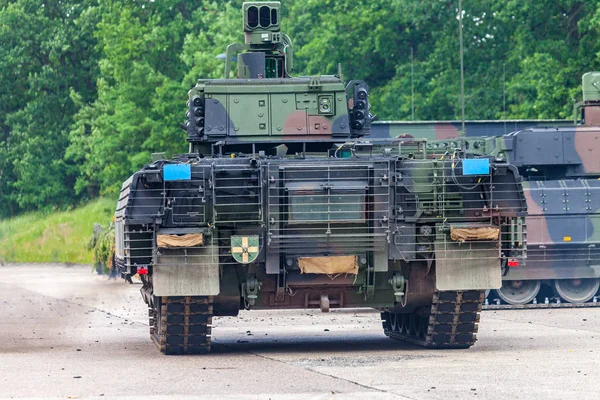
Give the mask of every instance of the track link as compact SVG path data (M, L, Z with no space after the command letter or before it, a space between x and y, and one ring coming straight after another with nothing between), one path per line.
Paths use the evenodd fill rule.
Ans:
M540 303L535 304L533 303L512 305L514 304L491 304L483 306L483 310L505 310L528 309L546 309L569 308L585 308L600 307L600 302L587 302L585 303Z
M387 311L381 313L382 322L385 334L391 338L411 343L428 348L441 349L463 349L471 347L476 341L476 335L478 328L479 316L485 295L483 291L443 291L434 293L432 305L424 309L417 310L411 314L394 313Z
M213 298L209 296L186 296L184 297L157 297L157 303L156 308L150 308L149 312L150 332L153 341L163 354L203 354L210 351L213 308Z

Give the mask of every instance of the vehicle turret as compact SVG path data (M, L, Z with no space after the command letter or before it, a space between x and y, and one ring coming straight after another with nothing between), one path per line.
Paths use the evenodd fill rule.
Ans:
M218 143L219 152L245 152L267 150L286 143L292 152L307 151L332 147L332 144L369 135L372 118L370 111L368 85L362 81L351 81L345 86L340 67L336 75L293 77L293 44L289 36L280 30L280 2L246 2L242 5L244 42L229 45L225 54L224 79L200 79L195 87L189 91L188 107L186 123L181 126L187 131L190 144L190 153L207 153L215 150L209 147ZM232 77L233 66L237 62L237 75Z

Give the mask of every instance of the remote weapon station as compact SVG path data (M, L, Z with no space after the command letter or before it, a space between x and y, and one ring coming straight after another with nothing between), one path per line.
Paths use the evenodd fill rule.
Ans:
M342 74L293 78L293 49L291 39L280 31L280 2L247 2L242 5L245 42L227 47L224 79L200 80L189 93L186 129L190 152L170 159L155 160L124 182L116 210L116 263L125 277L138 273L143 281L142 295L149 308L151 337L161 351L170 355L209 352L212 316L236 316L240 309L277 309L371 307L381 311L385 335L431 348L469 348L474 342L485 289L502 287L502 271L525 262L525 199L518 170L500 158L473 155L464 150L435 157L428 154L425 139L369 140L371 121L368 86L363 81L351 81L345 86ZM236 78L231 77L234 64L238 64Z

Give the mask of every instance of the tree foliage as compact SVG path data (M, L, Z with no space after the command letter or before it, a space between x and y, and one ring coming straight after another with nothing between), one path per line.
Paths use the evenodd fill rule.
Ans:
M0 0L0 217L40 208L61 207L102 194L115 195L124 179L148 161L150 153L163 150L170 154L187 151L184 132L177 127L184 118L186 94L199 78L221 78L224 64L217 57L230 42L241 42L241 1L190 0L90 0L50 2L27 0ZM457 0L424 0L417 2L398 0L283 0L283 28L295 40L296 75L333 74L341 63L346 79L364 79L371 87L372 111L382 119L413 119L426 120L458 119L461 113ZM466 118L471 119L529 118L570 118L573 99L579 99L581 73L597 69L600 59L600 5L596 2L568 0L463 0Z
M38 208L44 205L68 205L74 178L78 173L78 167L63 158L64 152L69 143L68 133L76 107L69 95L71 90L78 92L83 102L91 101L95 97L98 66L93 33L95 29L94 12L90 1L68 1L42 3L32 0L22 0L14 2L3 2L0 14L0 216Z

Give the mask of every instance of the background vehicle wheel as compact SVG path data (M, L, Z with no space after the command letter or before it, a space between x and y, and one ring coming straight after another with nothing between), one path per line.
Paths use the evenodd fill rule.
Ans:
M536 297L540 290L541 286L541 281L537 280L513 280L511 281L503 281L502 288L496 290L499 297L506 303L515 305L522 304L526 304L532 301Z
M583 303L589 301L597 293L600 286L600 279L588 278L590 279L563 279L554 281L554 287L558 295L564 300L571 303Z

